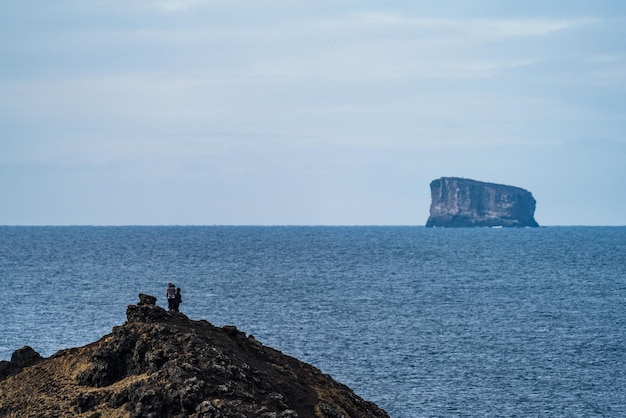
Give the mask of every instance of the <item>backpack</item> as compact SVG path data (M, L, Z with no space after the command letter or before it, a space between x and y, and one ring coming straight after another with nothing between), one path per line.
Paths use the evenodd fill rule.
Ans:
M173 287L168 287L166 292L167 298L168 299L174 299L176 296L176 289Z

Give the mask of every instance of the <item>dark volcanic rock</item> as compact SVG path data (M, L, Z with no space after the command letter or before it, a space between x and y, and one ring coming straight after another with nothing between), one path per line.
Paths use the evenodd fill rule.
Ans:
M33 365L42 360L43 360L42 356L29 346L25 346L13 352L11 359L11 363L12 363L17 367L21 368Z
M155 305L157 300L157 298L153 296L140 293L139 295L139 299L140 299L138 304L139 306L148 305Z
M4 379L11 375L16 374L23 368L24 368L35 364L45 359L42 356L29 346L26 346L14 351L11 357L11 361L0 361L0 380Z
M534 218L536 202L531 193L524 189L518 187L482 182L463 178L445 177L431 182L430 186L432 198L429 217L426 224L427 227L475 227L479 226L488 227L539 227Z
M154 304L130 305L127 310L128 321L98 341L83 347L64 350L0 381L0 416L31 417L196 417L284 417L355 417L389 417L375 405L360 398L347 387L337 382L314 367L266 346L232 326L218 328L205 321L195 321L178 312L167 312Z

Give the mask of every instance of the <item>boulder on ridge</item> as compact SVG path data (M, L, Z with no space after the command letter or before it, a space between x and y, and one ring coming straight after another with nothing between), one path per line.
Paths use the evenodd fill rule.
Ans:
M16 374L23 368L33 365L45 359L30 346L25 346L14 351L10 361L0 361L0 380L1 380L11 375Z

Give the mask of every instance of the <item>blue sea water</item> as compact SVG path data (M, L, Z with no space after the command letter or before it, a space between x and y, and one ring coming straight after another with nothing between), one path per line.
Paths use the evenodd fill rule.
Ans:
M0 288L3 294L0 310L0 360L8 360L14 350L28 344L46 357L60 349L87 344L100 338L125 321L125 306L137 302L139 292L157 295L159 305L164 306L165 285L171 281L183 289L182 311L193 319L206 319L218 326L232 324L266 344L314 365L385 409L392 418L467 416L554 417L626 416L626 227L555 227L524 229L429 229L421 227L197 227L0 227Z

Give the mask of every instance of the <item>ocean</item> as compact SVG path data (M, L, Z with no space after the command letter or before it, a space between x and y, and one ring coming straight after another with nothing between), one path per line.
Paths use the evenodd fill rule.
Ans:
M43 355L93 342L124 322L126 306L137 302L139 292L158 296L157 304L165 308L165 287L170 281L183 289L181 311L192 319L205 319L217 326L233 325L265 344L312 364L387 411L392 418L476 416L525 417L626 417L626 227L547 227L526 229L390 227L256 226L82 227L0 227L0 285L3 295L0 307L0 360L8 360L14 350L28 344Z

